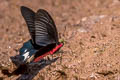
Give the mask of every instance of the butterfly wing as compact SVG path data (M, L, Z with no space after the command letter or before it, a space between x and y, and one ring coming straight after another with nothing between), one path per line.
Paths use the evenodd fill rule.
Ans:
M55 24L53 20L47 11L43 10L44 9L39 9L36 14L35 17L35 43L38 45L42 46L46 46L50 44L58 43L58 35L57 30Z
M34 34L35 36L35 27L34 23L35 17L35 12L28 8L23 6L21 6L21 13L25 20L28 27L28 29L30 33L32 39L32 43L35 44L34 42L36 41L34 40L35 38Z
M30 9L26 7L22 6L21 9L22 16L23 16L27 24L28 28L29 31L32 39L33 46L35 47L46 46L50 44L58 43L58 35L56 27L54 22L52 18L47 11L43 10L44 9L39 9L36 14L35 12L34 12Z

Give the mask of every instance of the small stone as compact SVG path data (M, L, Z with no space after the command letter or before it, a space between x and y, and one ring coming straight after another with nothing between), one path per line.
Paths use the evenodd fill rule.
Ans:
M83 17L81 21L86 21L87 19L87 17Z
M78 31L79 32L83 32L81 33L86 32L87 32L87 30L83 28L79 28Z
M8 46L9 50L11 47L12 46Z

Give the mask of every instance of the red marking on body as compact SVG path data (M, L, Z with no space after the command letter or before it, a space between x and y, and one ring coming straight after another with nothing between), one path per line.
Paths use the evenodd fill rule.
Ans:
M37 62L44 57L50 54L52 55L57 51L63 46L63 43L60 43L60 44L55 47L55 48L48 52L36 58L33 62Z

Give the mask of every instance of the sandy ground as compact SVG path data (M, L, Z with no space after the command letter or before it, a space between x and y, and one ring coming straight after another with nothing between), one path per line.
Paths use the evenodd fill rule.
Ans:
M0 80L55 80L120 80L120 1L118 0L0 0ZM64 45L58 53L60 54L56 54L53 56L61 57L53 63L41 69L38 67L30 69L32 70L28 78L24 75L15 76L7 77L8 76L1 74L1 70L6 68L12 71L15 69L15 65L11 62L10 57L19 54L19 49L23 44L26 41L30 39L30 36L26 26L26 24L20 12L20 6L22 6L23 5L33 9L35 11L36 11L41 8L45 9L49 12L55 21L59 33L59 37L65 41Z

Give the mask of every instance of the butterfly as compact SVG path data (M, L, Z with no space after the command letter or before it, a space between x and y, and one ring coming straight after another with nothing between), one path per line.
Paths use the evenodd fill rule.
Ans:
M31 38L31 39L24 43L22 47L21 47L19 51L20 52L20 56L19 54L18 57L23 63L18 66L18 68L14 71L11 73L10 74L9 70L2 70L2 73L9 76L16 75L24 73L27 70L28 66L26 65L32 62L39 62L41 59L50 54L52 55L53 54L57 51L63 46L63 42L59 42L58 38L58 34L55 23L54 22L52 18L49 13L45 10L41 9L39 9L36 13L30 9L24 6L21 6L21 12L22 16L23 16L28 28Z
M53 54L57 51L63 46L63 43L61 42L59 42L58 34L56 26L54 21L50 15L47 11L43 9L39 9L36 13L32 10L31 9L24 6L21 6L21 13L27 25L31 38L31 39L26 42L20 50L20 55L22 56L21 60L25 62L37 62L44 57L50 54Z

